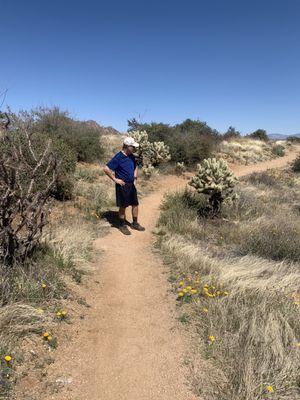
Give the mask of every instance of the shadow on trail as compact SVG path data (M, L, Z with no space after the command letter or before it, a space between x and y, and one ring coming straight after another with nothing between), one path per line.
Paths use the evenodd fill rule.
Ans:
M120 226L119 216L117 211L116 211L109 210L102 213L102 218L106 220L111 226L112 227L117 228L121 227ZM129 227L130 225L129 221L125 220L125 222Z

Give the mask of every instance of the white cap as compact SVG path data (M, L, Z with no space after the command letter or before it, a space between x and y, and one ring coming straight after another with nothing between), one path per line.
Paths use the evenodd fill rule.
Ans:
M126 137L123 142L124 145L131 146L138 148L139 146L140 145L136 142L135 141L132 137Z

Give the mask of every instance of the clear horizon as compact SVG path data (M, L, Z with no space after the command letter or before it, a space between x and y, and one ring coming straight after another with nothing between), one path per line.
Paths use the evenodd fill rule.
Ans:
M0 0L2 19L0 29L2 39L0 93L8 89L3 107L10 106L14 111L42 106L58 106L78 119L93 120L105 126L111 126L123 132L127 130L127 119L136 118L144 122L164 122L172 125L188 118L204 121L210 126L223 133L232 125L244 135L261 127L269 133L296 134L300 132L300 24L300 2L295 0L242 3L236 0L222 1L188 1L184 3L166 0L162 3L155 0L150 4L142 4L136 1L122 2L118 1L108 4L87 0L83 7L81 2L68 0L62 3L54 0L46 5L36 0L16 1Z

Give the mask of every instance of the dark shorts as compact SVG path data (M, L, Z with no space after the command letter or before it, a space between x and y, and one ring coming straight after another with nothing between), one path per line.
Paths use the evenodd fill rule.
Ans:
M138 201L137 192L135 185L133 182L129 182L131 183L127 183L123 186L116 184L116 205L119 207L127 207L133 205L139 205Z

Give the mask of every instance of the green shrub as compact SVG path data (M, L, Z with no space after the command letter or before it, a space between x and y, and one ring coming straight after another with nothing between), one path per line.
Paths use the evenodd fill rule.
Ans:
M230 126L227 131L223 134L223 140L237 139L241 137L241 133L234 128L235 127Z
M172 126L161 123L142 124L134 119L128 121L128 130L129 132L137 130L142 131L147 131L150 142L162 141L169 147L171 158L174 162L184 162L187 166L194 165L206 158L210 157L212 153L221 139L221 135L219 135L217 131L212 129L204 122L188 119L179 124Z
M285 155L285 149L284 147L280 145L277 145L272 148L272 153L277 156L282 157Z
M101 135L102 131L100 126L91 124L88 122L77 121L71 118L67 112L60 111L58 107L52 109L46 108L31 111L35 121L34 128L37 132L60 138L66 142L76 155L77 161L89 162L93 162L98 160L103 156L104 150L101 144Z
M269 139L269 138L266 131L262 129L259 129L248 135L247 136L251 138L256 139L263 141L268 141Z
M289 142L296 143L300 143L300 137L298 136L288 136L286 140Z
M295 172L300 172L300 156L299 156L293 161L292 166L292 170Z

